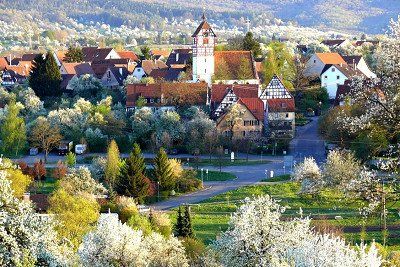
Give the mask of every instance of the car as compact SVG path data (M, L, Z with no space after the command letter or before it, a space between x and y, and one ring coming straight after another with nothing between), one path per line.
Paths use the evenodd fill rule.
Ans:
M75 154L80 155L84 154L85 153L87 148L86 144L77 144L75 147Z

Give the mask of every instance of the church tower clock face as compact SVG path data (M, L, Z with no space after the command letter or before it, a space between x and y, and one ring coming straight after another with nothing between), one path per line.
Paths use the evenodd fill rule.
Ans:
M206 19L205 15L203 15L201 24L198 27L193 35L193 44L192 48L193 56L193 81L196 82L200 81L204 81L211 84L212 78L214 74L214 48L216 41L216 36L214 32Z

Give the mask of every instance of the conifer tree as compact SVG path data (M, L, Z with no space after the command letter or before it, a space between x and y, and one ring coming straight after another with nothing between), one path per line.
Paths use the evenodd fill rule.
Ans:
M193 232L191 220L190 211L188 204L187 206L186 204L184 214L182 222L182 237L193 237Z
M53 54L54 53L48 52L46 57L45 64L45 81L44 85L45 95L50 96L57 96L61 95L61 89L60 85L62 80L60 70L53 55Z
M105 172L105 179L110 189L115 189L115 183L120 172L120 155L117 143L113 139L108 146L107 156L107 160Z
M157 182L159 182L159 185L162 190L173 190L175 186L175 180L172 167L167 155L164 149L160 148L159 152L158 152L156 157L154 159L154 176Z
M145 161L140 148L138 144L134 144L134 148L130 155L125 162L125 163L121 168L120 172L116 186L116 191L120 194L135 198L140 202L142 202L143 198L147 196L149 192L149 179L145 175L145 171L146 167L145 165Z
M249 32L248 32L244 38L243 41L243 49L247 51L252 51L253 56L256 57L260 55L261 55L261 49L260 45L258 41L254 39L253 33Z
M29 85L34 91L36 95L40 97L44 95L44 87L42 86L44 81L45 64L45 60L42 54L40 54L34 58L31 69L29 79Z
M177 221L175 225L175 233L177 237L182 237L183 235L183 218L182 213L180 205L177 212Z
M64 61L67 62L71 62L69 63L76 62L82 62L83 60L83 53L81 48L80 47L76 47L70 46L68 49L67 53L65 55Z

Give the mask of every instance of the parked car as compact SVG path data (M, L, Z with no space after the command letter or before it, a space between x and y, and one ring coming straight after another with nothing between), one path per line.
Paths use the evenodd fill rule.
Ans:
M75 154L80 155L84 154L86 152L87 146L86 144L77 144L75 147Z
M38 154L38 148L30 148L29 153L30 156L34 156Z
M58 149L58 154L61 155L66 155L67 153L72 151L73 147L73 142L71 141L61 141L59 146Z

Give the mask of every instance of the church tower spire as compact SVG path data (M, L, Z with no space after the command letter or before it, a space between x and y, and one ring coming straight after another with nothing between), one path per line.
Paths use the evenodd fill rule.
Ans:
M203 10L202 21L192 36L193 38L193 44L192 48L193 52L193 82L204 81L211 85L212 81L212 77L214 74L214 49L216 42L216 36L213 30L206 19L205 13Z

